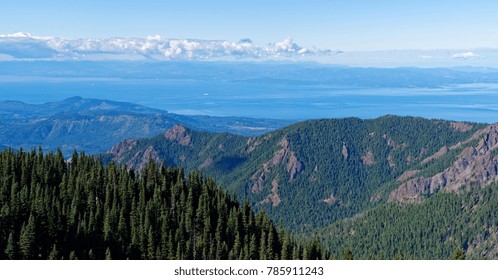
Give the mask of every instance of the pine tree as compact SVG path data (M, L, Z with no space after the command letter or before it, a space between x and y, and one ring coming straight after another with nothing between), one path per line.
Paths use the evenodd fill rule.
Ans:
M342 256L343 260L353 260L353 255L352 251L348 248L345 248L343 251Z
M78 260L78 258L75 252L76 251L71 251L69 256L69 260Z
M58 260L59 258L59 253L57 249L56 244L54 244L50 253L48 257L49 260Z
M458 248L454 250L450 258L453 260L464 260L466 259L466 255L465 252L462 248Z
M152 229L152 227L150 227L148 233L148 237L147 258L150 259L155 259L156 248L155 244L154 235Z
M30 215L27 225L23 226L21 230L21 234L19 244L20 249L21 253L23 259L33 259L35 256L35 249L36 239L35 241L36 234L35 223L33 215Z
M6 257L11 260L13 260L17 259L18 254L18 250L17 245L14 239L13 233L11 231L8 237L7 245L5 251Z
M112 260L112 256L111 251L109 247L108 246L105 252L105 260Z
M281 257L282 260L291 260L292 258L292 249L290 235L288 234L284 234L284 238L282 246Z

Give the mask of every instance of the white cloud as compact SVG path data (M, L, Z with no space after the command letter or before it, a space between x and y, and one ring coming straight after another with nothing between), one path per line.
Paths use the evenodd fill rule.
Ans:
M145 59L164 60L201 60L230 58L253 59L271 59L285 57L323 55L334 54L329 50L322 50L314 48L305 48L298 45L290 38L286 39L281 42L270 44L266 47L256 46L248 37L237 42L222 40L204 40L174 39L164 38L158 35L141 38L117 38L95 39L67 39L51 37L44 37L34 36L28 33L16 33L14 34L0 35L0 54L10 55L19 59L31 56L22 52L26 48L26 44L30 43L30 52L34 49L43 49L44 57L37 56L38 59L84 59L90 56L93 57L106 55L118 57L141 56Z
M481 58L481 56L469 51L470 52L466 52L456 53L452 55L452 58L457 59L462 59L466 60L478 58Z

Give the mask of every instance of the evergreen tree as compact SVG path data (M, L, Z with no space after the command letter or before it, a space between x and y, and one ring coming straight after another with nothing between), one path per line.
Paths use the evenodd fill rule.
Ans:
M7 245L5 251L6 257L11 260L13 260L17 259L18 253L18 249L12 232L11 231L8 237Z
M36 235L36 231L34 219L33 215L30 215L29 219L27 224L23 226L21 230L21 234L19 244L20 249L21 253L23 259L31 259L35 258L35 247L36 241L35 239Z
M348 248L345 248L343 251L342 256L343 260L353 260L353 255L352 251Z
M111 251L109 247L108 246L105 252L105 260L112 260L112 256Z
M465 252L462 248L458 248L454 250L450 258L453 260L464 260L466 259L466 255Z

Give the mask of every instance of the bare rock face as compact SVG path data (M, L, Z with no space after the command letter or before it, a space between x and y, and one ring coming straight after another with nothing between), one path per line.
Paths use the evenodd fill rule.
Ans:
M150 146L143 152L139 151L129 160L126 163L127 166L132 166L136 167L137 170L140 170L146 166L149 162L150 161L152 161L156 163L160 163L160 159L158 154L156 150L151 146Z
M252 137L247 140L247 145L246 152L249 153L253 152L261 143L262 142L255 137Z
M387 158L387 161L390 168L395 170L397 166L396 165L391 155L390 154Z
M258 175L259 172L256 173L250 178L255 181L254 182L253 186L251 188L251 192L256 193L258 193L262 191L263 190L263 186L266 178L265 172L263 171Z
M431 194L439 190L458 192L464 187L468 188L477 186L484 187L494 182L498 181L498 156L493 151L498 148L498 126L495 124L478 131L470 138L473 140L480 139L479 143L474 147L467 147L459 154L453 164L444 171L429 178L420 177L410 180L403 184L391 193L388 201L407 202L417 202L421 201L424 194Z
M113 155L113 160L119 162L123 161L123 156L128 152L134 148L138 144L138 140L134 139L127 139L113 146L107 153Z
M299 160L296 153L290 149L288 140L285 136L279 143L280 149L276 152L274 154L272 158L262 165L262 168L258 170L251 176L252 184L250 188L252 193L262 192L267 176L271 172L277 167L281 165L284 165L288 175L289 175L289 182L292 182L296 177L304 169L303 164ZM272 190L276 184L278 186L278 181L272 181ZM278 206L279 203L272 203L273 206ZM280 199L277 194L276 198L277 197ZM272 195L275 197L275 194Z
M321 200L328 205L332 205L336 200L337 202L337 198L334 196L333 192L330 196L325 199Z
M271 184L272 185L271 194L270 194L262 201L259 203L262 204L271 203L273 207L277 207L281 202L280 195L279 197L278 190L279 185L278 182L278 177L274 179Z
M406 144L404 143L399 144L397 143L391 138L386 134L385 133L382 137L386 140L386 143L390 148L395 149L402 149L406 147Z
M281 164L286 163L286 170L289 175L289 181L291 182L296 176L299 173L303 170L303 165L298 159L296 153L290 149L289 144L287 138L283 138L279 143L281 149L277 151L271 159L263 165L264 172L269 172L275 167Z
M185 146L189 146L191 142L190 134L189 136L185 127L177 125L175 125L170 129L168 130L163 134L168 140L177 142L179 144Z
M402 182L414 176L420 172L420 170L406 170L399 178L398 176L397 182Z
M463 133L471 130L472 128L473 130L473 125L467 123L461 122L451 122L450 124L453 129L455 130Z
M450 149L446 146L443 146L440 150L433 155L430 156L424 159L421 163L424 164L436 159L437 159L445 155L449 152Z
M363 164L369 166L375 164L375 159L372 151L370 150L368 150L366 154L361 157Z
M289 181L291 181L295 179L296 175L302 171L303 167L302 163L299 161L295 153L295 152L292 151L290 154L286 168L287 172L288 172L290 177Z
M342 154L344 159L348 159L349 155L349 152L345 143L343 143L342 150Z
M208 167L212 165L213 163L213 159L211 158L207 158L199 167L199 169L203 169Z

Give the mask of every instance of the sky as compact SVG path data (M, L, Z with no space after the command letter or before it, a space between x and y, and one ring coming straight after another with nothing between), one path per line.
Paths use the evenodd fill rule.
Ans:
M301 45L326 49L350 51L360 51L416 49L420 50L498 48L498 1L484 0L436 0L400 1L374 0L352 0L348 1L322 0L291 1L279 0L260 0L244 1L222 0L190 0L174 1L152 0L129 1L125 0L18 0L0 2L0 34L27 32L41 36L53 36L72 39L81 38L134 37L144 38L150 35L159 35L169 38L175 38L237 41L248 37L257 44L263 45L290 37Z

